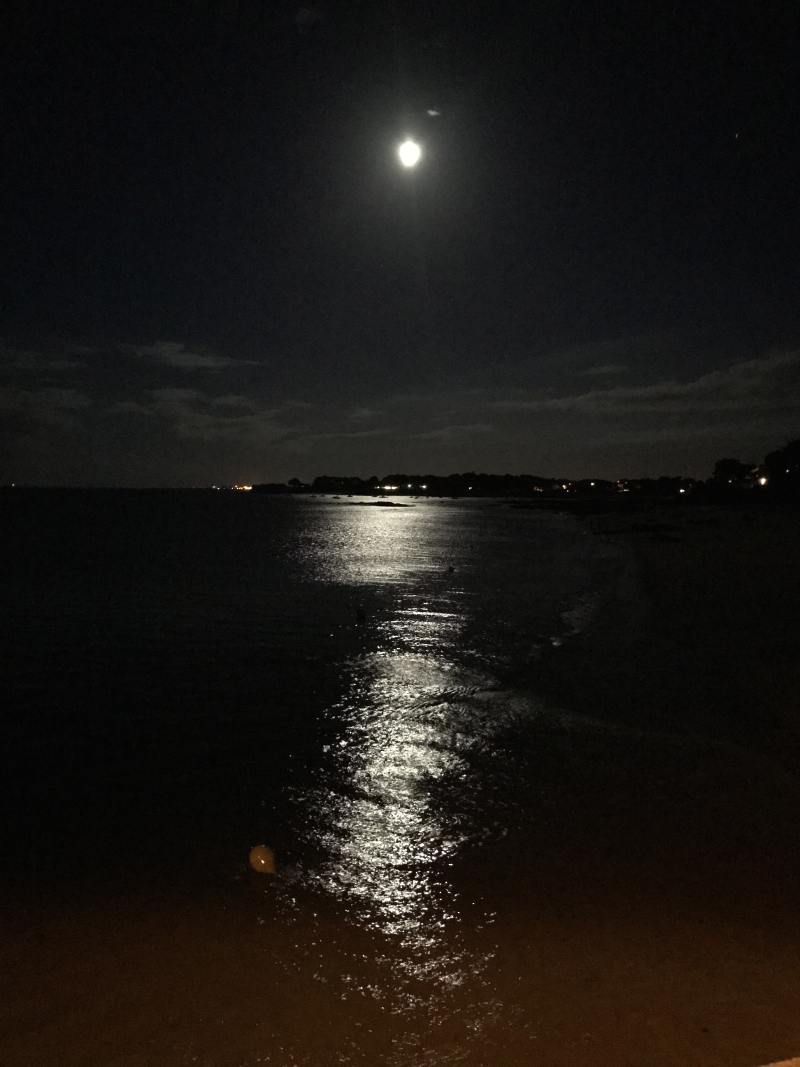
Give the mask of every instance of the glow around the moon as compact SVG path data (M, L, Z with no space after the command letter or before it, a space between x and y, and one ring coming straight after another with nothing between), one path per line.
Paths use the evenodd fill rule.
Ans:
M421 148L417 143L410 139L406 139L398 148L398 154L401 164L408 168L414 167L419 162L422 153Z

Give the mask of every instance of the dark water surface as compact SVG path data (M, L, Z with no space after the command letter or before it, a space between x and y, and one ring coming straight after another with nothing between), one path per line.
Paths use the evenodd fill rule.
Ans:
M61 929L52 901L70 900L88 923L113 930L87 969L122 982L111 960L129 954L128 1003L105 1046L85 1042L95 1023L86 1018L72 1063L163 1063L682 1062L752 1062L760 1016L748 1028L746 1052L726 1030L727 1060L699 1021L682 1034L693 997L731 1004L757 972L784 976L779 947L796 934L791 901L800 884L787 843L798 838L797 784L733 747L671 731L644 705L634 717L609 715L609 678L624 674L647 618L629 551L565 517L488 502L410 501L408 507L380 507L365 499L271 499L238 492L24 491L3 499L3 854L8 907L46 908L40 922ZM172 977L206 1007L190 1026L186 1005L162 1016L137 1000L161 967L142 945L176 946L185 967L209 980ZM219 957L188 962L181 922L195 943L226 945L256 973L267 957L283 976L274 991L251 1003ZM740 947L723 995L696 977L705 965L694 956L709 913ZM250 847L263 841L276 851L279 877L269 886L245 865ZM19 1023L9 1064L38 1062L31 1032ZM217 998L242 1005L237 1022L208 1033ZM147 896L173 902L121 936ZM580 660L581 715L557 699L569 691ZM664 1004L656 1036L635 995ZM69 968L56 945L86 946L60 931L48 967ZM581 1018L598 974L604 990L592 1021ZM672 991L642 991L660 967ZM47 1002L32 968L20 986ZM703 957L712 969L720 958L716 940ZM591 715L593 678L604 695ZM631 966L646 974L624 991ZM779 1040L795 1040L788 1021Z
M5 510L4 642L6 786L12 790L13 825L33 848L32 866L49 836L60 843L65 871L105 863L107 839L115 864L118 834L129 840L131 866L162 841L171 849L188 834L193 847L235 834L240 843L268 837L293 864L310 864L319 878L373 904L400 890L382 882L396 865L424 864L457 846L461 834L445 827L447 798L429 791L445 779L454 793L469 769L469 750L498 744L515 697L491 695L508 679L535 675L536 660L594 617L604 597L617 596L627 567L624 554L560 517L457 502L416 502L402 509L326 499L277 500L215 492L43 492L13 496Z

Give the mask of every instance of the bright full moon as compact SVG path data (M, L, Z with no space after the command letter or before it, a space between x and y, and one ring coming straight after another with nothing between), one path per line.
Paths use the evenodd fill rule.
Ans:
M421 147L409 138L398 147L398 154L401 164L408 168L414 167L418 162L421 156Z

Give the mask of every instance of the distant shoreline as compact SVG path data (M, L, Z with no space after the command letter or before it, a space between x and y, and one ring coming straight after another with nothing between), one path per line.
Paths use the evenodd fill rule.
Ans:
M313 490L307 486L295 491L282 483L277 486L163 486L147 487L125 486L76 486L0 485L0 497L32 493L73 494L117 493L144 494L179 493L230 493L239 496L253 496L283 499L302 498L350 499L367 497L385 506L398 498L421 500L494 500L514 508L570 512L577 515L632 514L657 507L686 508L711 506L751 511L768 511L800 508L800 500L795 495L757 488L725 488L709 482L697 482L690 491L655 491L650 487L586 492L575 484L565 489L508 493L479 490L447 493L398 489L387 492L379 490L344 492Z

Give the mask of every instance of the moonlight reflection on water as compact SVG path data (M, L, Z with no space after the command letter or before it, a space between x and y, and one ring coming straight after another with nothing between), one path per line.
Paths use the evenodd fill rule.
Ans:
M365 919L388 934L400 936L408 947L431 948L442 925L452 915L453 893L437 872L463 839L464 833L446 822L430 791L441 779L464 776L468 769L455 741L455 720L462 714L471 691L487 682L457 665L453 653L461 637L468 612L462 590L446 579L446 561L456 548L449 515L432 508L407 509L400 513L370 508L340 508L320 515L326 526L324 539L307 544L303 559L320 579L392 590L397 594L387 609L371 621L380 649L349 662L350 696L330 713L344 728L325 769L326 785L304 798L305 825L311 826L326 856L317 873L320 885L356 904Z
M597 581L582 532L549 516L531 517L491 507L446 505L426 501L402 509L324 504L308 508L302 541L291 550L300 580L353 589L353 616L345 627L360 635L362 650L344 659L345 695L325 711L333 733L312 785L293 794L306 855L317 857L307 864L307 879L340 901L357 921L398 940L396 964L451 985L483 965L474 953L458 953L463 912L449 868L468 844L495 832L492 814L475 804L487 767L501 762L509 716L535 717L534 703L522 694L502 687L502 667L519 649L524 657L535 656L540 634L565 630L561 613Z
M455 852L464 835L446 826L430 794L431 785L443 777L467 773L466 763L451 743L453 709L452 672L423 655L378 655L358 665L362 690L343 712L349 722L335 760L343 789L338 797L329 796L328 820L333 810L332 828L323 837L329 857L321 873L322 882L336 892L344 892L368 907L374 921L390 934L398 934L421 947L428 944L447 917L450 894L446 885L436 879L432 865Z

